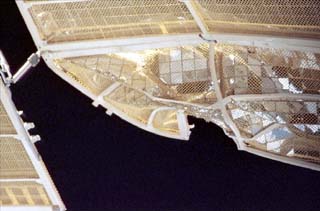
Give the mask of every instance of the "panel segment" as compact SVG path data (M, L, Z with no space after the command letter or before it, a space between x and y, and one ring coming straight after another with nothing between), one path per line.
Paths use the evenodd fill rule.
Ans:
M197 8L203 16L205 22L209 29L209 32L216 33L224 33L247 34L281 36L295 37L314 38L318 39L320 35L320 19L319 15L320 5L319 1L309 0L299 1L301 0L281 0L277 1L263 0L237 0L233 1L223 0L216 1L210 0L198 0L201 7Z
M0 135L6 134L10 135L17 134L17 133L5 109L3 105L0 100L0 121L1 119L0 126Z
M43 186L40 184L33 182L0 182L0 191L1 205L7 206L9 205L13 205L17 206L22 205L27 205L31 206L36 205L51 205L52 203L49 198Z
M109 39L121 37L148 36L152 35L167 34L195 33L200 32L191 15L183 3L175 0L163 0L165 1L149 0L144 1L138 0L111 0L103 1L97 0L87 1L65 2L46 4L38 4L31 6L29 10L40 33L41 38L49 43L54 43L87 40Z
M12 138L0 138L0 179L4 179L9 178L7 179L28 178L39 178L37 173L36 172L32 163L22 144L19 140Z
M35 206L35 210L39 209L39 205L47 207L45 208L51 207L52 210L65 210L65 208L47 170L42 161L34 145L31 140L31 137L24 124L11 98L11 93L8 87L3 84L2 80L0 80L0 87L1 113L7 115L1 115L0 123L4 122L3 121L2 117L8 117L18 135L16 136L9 136L11 134L1 133L0 142L0 191L1 205L1 210L9 210L15 206L23 208L25 206Z

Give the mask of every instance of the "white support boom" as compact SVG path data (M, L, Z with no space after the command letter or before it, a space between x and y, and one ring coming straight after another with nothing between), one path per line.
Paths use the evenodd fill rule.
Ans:
M210 43L209 48L209 67L211 75L212 80L215 86L215 91L217 98L217 103L215 103L221 111L223 115L224 119L224 120L229 126L233 132L235 137L233 139L235 142L239 150L243 149L243 139L241 135L239 130L231 118L230 115L226 109L226 107L222 102L223 99L220 87L220 81L217 77L215 65L215 43Z
M27 72L31 67L35 67L40 61L40 51L37 51L37 52L31 55L19 70L13 75L12 80L13 83L17 83Z
M44 187L50 199L54 205L58 205L60 211L66 210L65 206L60 197L42 160L40 156L31 139L31 137L27 131L22 120L18 113L16 108L11 98L11 93L8 87L7 88L0 79L0 99L14 126L18 133L18 137L25 149L31 161L39 176L39 181ZM1 207L1 211L6 211L14 208L7 207L8 209Z

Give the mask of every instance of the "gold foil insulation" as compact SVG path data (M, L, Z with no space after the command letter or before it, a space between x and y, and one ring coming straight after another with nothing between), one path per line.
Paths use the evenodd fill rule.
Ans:
M52 204L43 186L35 182L0 182L0 185L1 201L0 205L4 205L6 206L10 205L17 206L33 206L50 205Z

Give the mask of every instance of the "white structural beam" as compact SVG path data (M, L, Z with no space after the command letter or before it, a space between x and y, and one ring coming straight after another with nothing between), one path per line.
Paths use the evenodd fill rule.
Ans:
M271 48L288 50L301 51L316 53L320 53L320 39L295 38L285 37L281 37L262 35L238 34L232 34L224 33L226 34L214 33L210 33L202 36L209 41L214 41L220 43L224 43L245 46L249 46L265 48Z
M201 11L199 11L200 6L198 2L195 0L181 0L179 1L184 2L189 11L193 17L198 26L203 34L208 34L208 28L201 14Z
M62 58L93 55L110 53L140 51L150 49L174 47L183 46L198 45L209 41L213 41L219 43L224 43L245 46L249 46L267 48L286 49L288 50L303 51L315 53L320 53L320 40L316 40L293 38L286 38L263 36L224 34L214 34L210 33L205 36L206 40L204 40L197 34L173 35L167 35L153 36L141 38L132 38L108 40L82 41L45 45L40 48L43 53L48 52L50 58Z
M90 49L98 49L110 47L122 47L131 46L148 45L152 45L149 48L158 43L165 45L168 43L174 44L179 46L187 44L189 42L193 42L197 41L200 42L203 40L196 34L176 34L172 35L168 34L160 35L147 36L111 39L90 40L84 41L62 42L63 43L50 44L43 46L41 50L46 51L46 50L53 51L66 51Z
M314 170L320 171L320 167L318 164L309 162L306 162L302 160L279 155L273 153L260 150L256 149L246 146L244 146L244 151L266 158L289 164L306 168Z
M35 42L38 49L44 52L50 52L51 56L58 58L64 57L86 55L110 52L129 51L134 51L140 49L154 48L167 47L181 45L190 45L205 41L196 34L183 34L167 35L169 34L155 36L113 39L90 40L84 41L64 42L53 44L49 44L40 37L40 34L28 10L33 4L40 4L45 1L34 1L27 3L21 0L16 0L19 9ZM209 33L201 13L199 4L196 0L182 0L186 4L203 34L205 40L239 45L272 48L278 48L292 50L320 53L320 39L293 38L261 35L217 33ZM47 3L53 2L58 3L64 1L48 1ZM84 0L76 0L78 2Z
M185 140L185 138L180 135L176 135L172 133L156 130L157 129L147 127L147 125L135 119L130 117L109 103L103 100L102 100L98 103L109 111L107 112L113 113L118 116L122 119L134 125L135 126L155 134L169 138L177 139L181 140ZM53 63L52 59L46 58L45 59L45 60L47 64L57 75L76 88L81 92L90 98L94 101L97 99L97 96L93 94L93 93L86 89L74 80L68 76L65 72L60 69ZM171 100L161 99L162 100L166 102L172 102ZM150 99L154 100L153 98Z
M0 179L0 182L35 182L41 184L41 180L38 178L22 178L20 179Z
M35 67L40 61L40 51L36 51L38 52L32 54L27 60L12 77L12 81L13 83L17 83L28 71L31 67Z
M208 41L212 41L220 43L226 43L238 45L259 47L268 48L286 49L289 50L304 51L316 53L320 53L320 40L318 39L299 38L262 35L246 34L217 33L210 32L205 21L203 17L203 11L200 11L202 7L197 0L181 0L181 2L184 2L192 15L198 26L201 29L203 38Z
M3 80L5 84L9 84L11 83L12 75L10 70L10 66L9 66L5 57L2 51L0 49L0 76Z
M302 94L284 93L272 93L268 94L253 94L235 95L231 95L227 97L225 97L222 101L223 104L225 105L233 101L257 101L276 100L287 100L285 101L291 100L295 100L314 101L320 101L320 96L315 94Z
M172 35L166 35L154 36L139 38L132 38L109 40L82 41L45 45L39 48L44 53L48 53L51 58L62 58L93 55L102 54L124 52L141 51L149 49L164 48L183 46L198 45L209 41L213 41L219 43L234 44L234 45L281 49L316 53L320 53L320 40L303 39L295 38L285 38L265 36L262 35L258 36L253 35L225 34L215 34L211 33L203 36L206 39L202 39L198 34Z
M16 138L24 140L22 141L24 145L29 151L33 155L35 155L36 160L39 160L39 156L37 151L35 147L30 140L30 136L27 132L21 119L12 101L11 100L11 93L8 88L4 85L2 81L0 79L0 98L3 105L17 132Z
M40 34L36 26L30 13L29 12L29 8L33 5L29 5L27 4L22 0L16 0L16 3L23 17L29 31L32 36L33 40L35 43L38 50L40 50L42 46L46 45L46 42L41 39Z
M178 135L174 135L160 131L152 127L152 121L157 111L154 111L150 117L147 125L129 116L107 102L102 98L119 86L115 86L107 89L98 96L95 95L68 76L65 72L59 69L54 63L54 59L61 58L84 56L122 52L139 51L150 49L173 47L189 45L198 45L206 42L210 42L209 57L209 66L212 78L214 82L218 101L214 104L206 108L221 110L226 124L230 127L234 134L233 138L239 149L247 151L265 157L288 163L313 169L320 170L318 165L291 158L276 155L251 148L246 146L244 142L251 139L242 137L239 130L233 121L225 106L230 102L235 101L289 100L320 101L319 95L282 93L274 94L261 94L257 95L253 94L230 96L223 98L220 88L219 79L216 74L214 56L215 52L214 43L224 43L245 46L249 46L265 48L271 48L300 51L316 53L320 53L320 39L315 39L284 37L264 35L243 34L221 33L216 33L210 32L206 24L201 6L197 0L179 0L185 3L202 33L202 37L195 33L189 34L168 34L142 37L133 37L113 39L89 40L69 42L53 43L48 43L42 40L38 30L28 10L33 5L47 3L47 4L65 2L64 0L41 1L32 1L27 3L23 1L16 0L18 6L24 18L30 32L38 48L42 52L46 62L51 69L62 78L93 100L94 105L101 105L116 114L121 118L138 127L156 134L170 138L185 139L189 131L185 130L188 126L184 112L179 110L178 114L179 128L186 132ZM168 105L171 103L176 103L184 105L201 107L201 105L167 99L157 98L141 90L137 90L143 93L154 101ZM264 134L282 125L274 124L256 134L253 139ZM76 0L74 2L87 1L85 0Z
M19 136L16 134L0 134L0 138L12 138L19 139Z
M262 130L260 131L251 138L247 139L246 140L246 141L255 140L265 134L277 128L281 128L286 126L283 124L275 123L273 123L271 124Z
M179 109L181 110L177 110L177 117L178 125L180 133L180 136L185 140L189 140L190 134L191 134L190 127L189 123L188 122L187 116L185 112L186 111Z
M238 128L237 127L230 116L226 108L225 104L222 103L223 98L221 92L219 80L218 81L215 65L215 45L214 43L210 43L209 48L209 67L211 75L211 77L215 87L215 91L217 99L217 103L213 104L216 106L221 110L224 120L233 132L235 137L233 139L237 145L237 146L239 150L243 149L243 139Z
M94 99L93 104L96 107L101 104L104 100L103 98L108 95L116 89L122 84L118 82L116 82L106 88L102 93L101 91L101 94Z
M0 79L0 98L3 105L16 130L17 130L19 139L24 147L31 161L39 176L39 180L44 187L49 197L53 204L58 205L61 211L66 210L65 206L60 197L43 162L29 135L24 126L24 124L20 117L14 104L11 98L11 93L9 89L5 86Z
M196 34L168 35L163 35L143 37L126 38L112 39L101 40L81 41L77 41L73 42L52 44L46 45L41 47L41 51L44 53L48 52L47 54L52 58L63 58L92 55L123 52L141 51L151 49L186 46L197 45L206 42Z
M16 205L14 206L0 205L0 210L3 211L56 211L57 209L56 207L52 206L24 206Z

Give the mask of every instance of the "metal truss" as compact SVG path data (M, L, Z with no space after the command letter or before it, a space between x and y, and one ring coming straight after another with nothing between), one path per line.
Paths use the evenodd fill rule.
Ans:
M298 95L285 93L267 94L250 94L223 96L220 89L220 79L217 75L215 60L215 46L220 43L254 47L280 49L299 51L305 51L315 53L320 53L320 43L319 39L305 38L299 38L295 37L257 34L225 33L219 33L210 31L201 7L200 0L179 0L184 3L194 20L199 29L199 33L170 34L123 38L90 40L55 43L49 43L41 39L39 31L29 11L32 5L60 3L61 1L17 1L16 2L38 49L49 67L58 75L93 100L93 105L96 106L100 105L106 108L109 115L113 113L117 115L136 126L159 135L185 140L189 138L191 126L187 123L187 116L182 109L177 109L177 114L179 125L180 135L174 135L159 131L151 125L156 113L162 110L171 110L170 104L179 104L186 107L193 106L202 109L220 110L226 124L230 127L231 131L229 135L235 142L240 150L248 151L248 152L272 159L312 169L320 170L319 166L315 164L292 158L288 158L248 147L246 143L251 138L243 137L239 129L235 123L226 107L228 103L235 101L279 100L283 99L302 100L320 100L318 95L314 94L302 94ZM197 104L152 96L146 92L140 90L136 90L141 92L153 101L161 103L165 105L153 111L147 122L147 126L129 117L117 108L102 99L120 86L126 86L116 82L97 95L91 92L73 80L61 69L55 65L54 60L57 59L123 52L132 52L153 49L186 46L194 46L209 42L209 68L216 93L217 101L209 106L204 106ZM252 139L260 137L274 129L284 127L280 124L273 124L256 134Z

